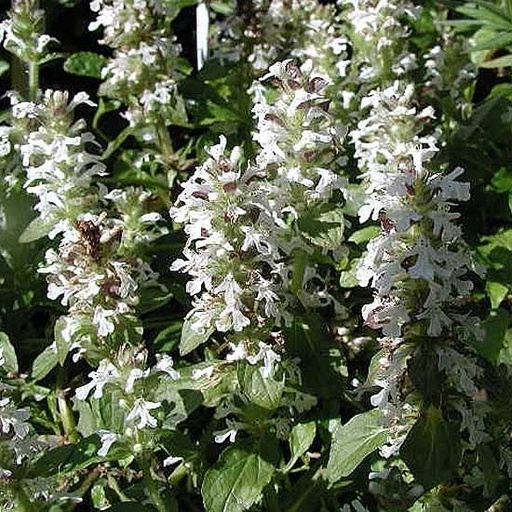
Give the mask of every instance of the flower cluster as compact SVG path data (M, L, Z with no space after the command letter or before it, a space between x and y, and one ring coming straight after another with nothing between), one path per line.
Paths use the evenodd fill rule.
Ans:
M48 51L48 45L55 39L46 34L41 33L43 26L44 11L39 8L39 2L36 0L22 0L13 3L13 7L7 18L0 23L0 41L3 40L3 45L8 51L12 53L24 63L28 65L33 64L36 68L40 65L54 58Z
M122 422L113 422L98 432L100 438L101 446L98 451L99 456L106 456L113 444L128 444L135 453L142 450L152 443L151 434L143 438L143 431L148 428L155 429L159 422L155 415L161 407L162 403L149 399L157 396L155 392L160 381L168 380L172 381L180 378L179 372L174 369L174 362L170 356L162 354L156 354L157 362L149 368L147 364L147 354L145 350L135 351L121 347L114 362L108 359L101 360L97 368L88 374L90 381L74 390L78 401L85 401L89 396L94 400L101 400L106 392L110 395L118 397L124 413Z
M402 43L408 35L408 29L400 20L405 17L415 18L419 9L407 0L349 0L345 17L351 26L351 41L354 52L352 59L353 66L357 68L358 80L363 83L367 83L380 79L389 80L390 76L398 76L403 75L416 67L416 57L406 49Z
M440 96L453 103L455 112L462 118L466 118L471 110L471 99L468 95L468 91L472 91L471 85L476 77L476 66L468 59L468 42L466 38L443 30L441 43L431 48L423 57L425 72L425 88L424 93L430 102L439 101ZM456 120L452 120L451 130Z
M418 112L413 105L414 88L396 82L385 90L373 90L361 103L372 110L351 134L366 186L367 200L359 212L361 222L371 218L380 222L382 233L370 242L357 273L362 286L370 283L375 292L374 301L363 307L363 318L370 327L381 328L385 337L380 341L388 355L383 362L381 377L376 383L384 389L372 399L372 403L382 408L396 421L396 415L409 414L400 400L400 377L405 370L405 361L414 354L409 343L412 338L430 337L434 339L457 340L452 334L461 327L467 331L465 337L478 335L473 320L461 313L461 298L470 295L473 285L468 275L473 266L459 228L454 222L460 215L453 210L454 201L469 200L469 184L456 181L463 171L457 168L448 173L430 171L431 161L437 150L436 140L433 135L419 135L423 125L434 115L430 107ZM477 391L473 380L480 374L472 357L451 349L447 340L444 346L439 346L439 370L447 376L447 382L469 399ZM453 351L469 368L463 376L444 362Z
M131 126L148 129L148 126L164 122L168 123L178 115L185 117L183 101L177 91L177 82L180 77L175 67L180 51L175 39L168 31L165 7L159 2L124 0L95 0L91 5L91 9L97 13L97 19L90 24L90 30L96 30L102 27L104 31L102 43L109 46L114 50L114 54L102 71L103 82L99 93L117 99L124 103L127 109L124 115Z
M177 259L171 269L187 272L194 278L187 285L187 292L198 296L189 317L192 329L198 332L240 332L251 326L258 329L264 327L264 336L274 326L279 326L290 318L288 307L295 292L305 306L316 306L330 299L313 287L313 282L321 279L314 267L306 264L316 242L324 250L333 249L328 242L317 239L300 225L306 214L318 214L317 229L322 227L322 220L332 221L339 233L343 231L343 219L330 217L328 206L334 191L340 189L343 180L330 168L336 158L336 152L343 130L335 125L328 112L323 89L328 84L305 66L301 69L290 60L273 65L265 78L272 78L278 83L280 94L271 105L263 101L253 108L258 121L258 132L254 135L261 147L255 162L241 170L239 149L233 150L230 157L225 156L226 139L221 137L221 143L209 149L210 157L183 186L184 190L178 198L178 206L170 210L174 220L184 224L188 239L184 254L187 259ZM252 351L262 349L255 342L258 338L248 336L255 348L236 348L237 358L250 358ZM302 256L304 264L300 274L293 276L294 260Z
M67 93L47 90L39 102L25 102L13 100L13 114L16 130L20 131L16 123L32 122L32 130L25 134L19 147L23 169L26 174L24 188L38 198L34 208L39 215L35 222L40 230L35 236L40 237L47 233L50 239L60 235L59 247L47 249L44 265L38 271L47 276L49 299L60 301L68 310L68 314L59 321L59 336L70 350L77 350L75 358L86 352L95 361L99 356L97 352L105 356L123 340L126 332L132 332L135 340L140 337L139 323L134 314L140 287L157 286L156 277L146 262L136 256L138 246L152 240L165 232L165 228L158 228L159 213L146 211L145 205L150 198L150 193L134 188L106 192L104 185L93 186L93 179L105 174L105 167L99 155L88 150L98 148L91 133L84 132L84 121L74 122L74 110L80 103L91 103L83 92L69 100ZM113 216L101 211L100 199L105 207L108 201L112 203Z
M95 206L98 200L98 193L91 187L92 179L105 173L105 167L98 154L90 151L96 145L92 134L83 130L85 126L83 121L74 122L74 109L81 104L94 105L85 93L79 93L70 100L67 92L47 90L41 100L36 102L21 101L15 96L11 96L13 117L15 126L17 121L25 125L27 120L37 123L37 128L26 133L19 147L23 167L26 174L24 186L27 192L36 196L38 201L34 207L42 223L47 227L50 238L74 229L73 222L81 212Z

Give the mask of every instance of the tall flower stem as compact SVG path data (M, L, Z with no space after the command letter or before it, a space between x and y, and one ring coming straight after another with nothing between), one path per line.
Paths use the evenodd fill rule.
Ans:
M39 69L39 63L32 61L34 62L30 62L28 70L28 97L30 101L36 101L39 87L39 78L40 74Z
M140 458L139 462L142 470L145 484L151 499L153 503L159 512L171 512L170 508L168 508L164 501L156 484L151 474L151 468L150 459L147 454L143 454Z

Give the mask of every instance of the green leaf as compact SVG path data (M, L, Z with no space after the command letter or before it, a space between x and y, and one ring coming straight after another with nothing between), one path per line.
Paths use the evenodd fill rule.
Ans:
M30 477L36 476L47 477L72 473L83 469L93 464L104 461L106 457L97 456L97 451L102 446L97 435L95 434L81 440L76 444L65 445L56 447L44 453L30 468Z
M503 364L510 366L512 365L512 329L507 329L503 338L503 347L499 354L498 363Z
M355 416L344 425L338 422L332 434L331 448L325 474L326 478L332 483L350 475L365 458L386 442L387 434L381 423L381 413L377 410L371 410Z
M511 44L512 44L512 32L501 32L496 35L482 40L478 42L475 46L471 47L471 51L475 52L479 51L503 48Z
M277 381L270 377L264 377L261 372L259 367L251 365L242 361L237 367L237 375L242 394L251 402L266 410L276 410L280 405L281 398L284 388L284 380Z
M64 65L64 70L69 73L81 76L85 76L94 78L101 79L101 74L102 68L107 64L107 58L99 54L92 52L77 52L65 60Z
M193 316L185 319L182 330L180 342L180 354L185 355L189 353L199 346L207 341L215 329L212 327L204 330L200 333L195 331L191 328L194 318Z
M494 175L491 182L492 187L495 191L499 193L503 193L512 192L512 170L508 168L500 168Z
M381 232L381 228L375 225L371 225L358 230L353 233L348 239L348 241L353 242L357 244L363 244L377 236Z
M49 345L43 352L38 355L34 361L32 368L32 377L36 380L40 380L44 378L59 362L58 355L55 346Z
M486 61L480 63L480 67L485 68L503 68L512 66L512 55L504 55L506 56L498 57L498 58Z
M274 464L277 453L277 445L274 436L265 435L256 440L239 443L229 447L223 451L218 462L211 467L206 473L201 490L204 501L206 512L243 512L248 510L261 498L264 487L269 484L276 469Z
M283 330L287 354L291 357L298 357L300 360L299 364L302 371L303 385L304 390L318 396L326 398L339 396L339 390L344 388L347 372L345 359L339 347L334 344L328 333L324 323L313 314L306 318L296 316L293 324Z
M0 332L0 348L2 352L2 355L5 360L3 367L6 371L14 374L18 373L18 364L15 350L8 337L4 332Z
M35 241L40 239L48 235L52 229L54 227L46 221L40 218L41 217L37 217L32 220L21 234L19 238L19 243L23 244Z
M492 309L496 309L500 306L501 302L505 299L508 293L509 287L502 284L498 282L487 281L485 287L487 293L491 302Z
M304 218L299 219L298 225L301 233L304 236L312 243L324 249L334 249L340 246L343 240L344 226L344 214L338 206L328 205L321 205L323 207L308 211L308 215Z
M353 288L359 286L359 281L357 277L357 271L359 266L360 260L359 258L351 260L349 268L340 272L340 276L339 283L341 287L346 288Z
M441 483L447 483L454 474L460 458L460 447L458 437L453 434L448 423L443 417L441 411L434 406L430 406L426 411L416 422L409 432L400 450L400 455L420 484L427 490Z
M312 444L315 438L316 432L316 423L313 421L303 423L299 423L293 426L290 433L289 442L291 456L290 460L284 469L285 472L289 471Z
M494 494L499 486L499 484L501 477L501 473L498 460L495 454L489 445L481 443L477 447L478 458L480 467L482 468L484 480L484 495L488 496Z
M481 355L493 363L497 361L500 355L500 352L504 345L504 340L510 319L510 314L506 311L502 309L492 313L482 324L482 326L485 330L485 337L483 341L474 343L473 346Z
M461 6L455 10L460 13L476 20L483 26L486 26L494 29L507 31L512 30L512 22L508 17L505 12L493 5L487 2L486 3L478 2L480 7L476 8L468 6Z

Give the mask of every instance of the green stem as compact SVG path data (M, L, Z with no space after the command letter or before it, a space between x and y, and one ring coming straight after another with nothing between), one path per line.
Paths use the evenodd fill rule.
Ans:
M63 390L58 389L56 392L57 398L57 403L64 432L66 436L71 443L77 443L79 438L73 413L65 397Z
M159 122L156 126L157 133L160 152L163 154L164 159L167 164L171 164L174 159L174 152L172 143L167 127L164 122Z
M28 86L29 90L28 92L30 101L36 101L39 87L39 64L36 62L30 62L28 71L29 73L29 81Z
M143 474L144 481L150 497L153 503L159 512L170 512L161 496L158 488L155 482L152 477L150 464L146 456L142 455L139 460Z

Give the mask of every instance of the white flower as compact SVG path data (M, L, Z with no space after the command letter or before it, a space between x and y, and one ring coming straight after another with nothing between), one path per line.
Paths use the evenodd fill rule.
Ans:
M93 397L97 399L101 398L103 395L103 389L105 385L116 380L119 376L119 373L116 367L107 359L103 359L99 364L97 371L90 372L88 376L92 380L87 384L81 386L75 390L76 397L80 400L85 400L91 391L94 389Z
M100 429L96 432L99 435L102 446L98 449L97 454L102 457L105 457L113 444L121 437L120 435L109 431Z
M173 465L183 460L183 457L177 456L173 456L171 455L164 459L163 463L163 467L167 467L171 465Z
M224 442L227 438L232 443L236 440L237 430L233 429L225 429L227 430L219 431L214 433L214 439L216 443L220 444Z
M213 375L215 371L215 366L211 365L201 369L193 369L192 374L192 379L194 380L198 380L204 378L210 379Z
M171 379L176 380L180 378L180 373L173 368L174 362L171 356L164 354L156 354L157 362L154 367L154 371L158 371L166 373Z
M95 307L93 317L93 323L97 325L98 333L99 336L107 336L115 331L115 323L110 319L116 315L116 310L108 310L99 305Z
M139 429L143 429L147 426L154 429L157 425L157 419L151 415L149 411L159 408L162 404L159 402L155 402L147 401L142 398L137 398L132 409L126 418L126 423L134 423L138 421L138 425L134 425Z
M246 343L242 341L236 345L230 342L228 344L231 352L226 355L226 361L233 362L246 359L248 354L247 350Z
M16 409L10 405L10 398L0 399L0 429L3 434L8 434L12 430L17 439L23 439L28 434L29 426L26 422L29 417L29 413L24 409Z
M148 375L150 370L148 369L144 371L138 368L131 369L125 384L125 393L132 393L135 381L139 379L144 378Z
M281 357L277 353L272 350L271 346L265 343L260 341L258 342L259 352L255 355L251 356L247 356L247 361L251 364L256 364L261 361L263 361L263 366L259 370L262 376L266 378L270 377L273 373L275 363L281 360Z

